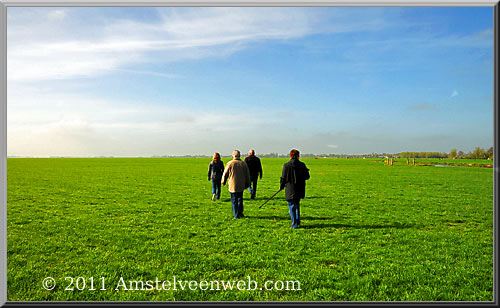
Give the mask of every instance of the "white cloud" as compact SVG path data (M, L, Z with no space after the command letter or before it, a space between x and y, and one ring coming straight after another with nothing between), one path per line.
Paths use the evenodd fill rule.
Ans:
M219 55L233 52L249 42L271 39L284 39L300 36L310 32L314 19L300 11L296 11L286 14L280 11L269 10L269 14L262 14L257 11L225 8L206 8L206 10L190 10L165 14L161 22L150 23L127 20L110 20L102 25L102 32L97 34L91 26L88 32L71 36L75 26L71 18L60 21L68 13L59 10L51 11L40 17L39 21L42 25L39 32L37 27L31 27L31 36L26 35L24 21L18 14L9 25L8 42L8 81L26 81L82 77L105 73L118 68L124 68L131 64L143 62L170 61ZM152 52L162 52L157 55L147 54ZM68 31L61 33L61 29ZM79 11L71 11L75 14Z
M8 16L8 81L30 81L84 77L107 73L116 69L125 69L129 66L139 63L152 63L228 55L254 44L268 40L286 40L320 32L343 32L368 30L374 27L374 21L380 28L383 24L380 17L363 22L363 14L341 13L335 8L329 8L334 18L327 20L328 16L318 9L296 8L162 8L157 10L161 18L150 22L99 16L90 16L85 8L66 10L37 10L32 8L18 9ZM168 71L156 73L169 75Z
M115 71L120 72L124 72L143 75L148 75L166 78L168 79L172 79L179 78L180 76L173 74L161 73L150 71L137 70L123 69L114 69Z
M164 101L161 106L146 101L128 102L90 96L95 91L79 81L65 82L61 80L107 74L128 73L169 78L183 78L168 71L168 65L150 65L142 70L140 64L152 64L226 56L270 41L291 44L293 39L319 33L340 33L378 30L396 24L400 26L406 23L385 16L385 10L322 8L162 8L157 11L159 18L134 20L127 16L108 15L95 8L89 11L85 8L19 8L8 10L8 147L9 155L91 155L128 155L195 154L227 150L228 154L235 147L243 149L265 144L265 152L287 152L290 148L289 140L300 139L300 143L309 145L305 153L339 148L331 141L340 142L344 151L356 150L347 146L353 143L348 137L326 136L317 139L309 138L310 131L305 129L291 129L283 116L278 116L270 110L258 115L241 114L241 110L192 110L175 102ZM416 46L414 54L422 54L418 48L467 46L482 47L491 44L491 31L484 31L475 35L440 39L427 36L388 40L376 40L381 37L373 35L373 41L363 40L363 45L345 49L352 53L352 57L330 59L338 71L337 61L351 69L356 64L365 75L367 65L375 66L376 70L397 68L392 59L385 63L373 61L374 53L386 55L394 48L412 49L405 45ZM306 115L315 130L330 126L331 119ZM342 115L335 122L337 126L348 127L357 117ZM383 150L382 146L373 140L366 141L358 138L359 143ZM428 108L430 104L420 104L413 107L422 110ZM220 138L215 149L213 139L214 133ZM58 79L58 83L41 82ZM455 89L450 97L459 96ZM404 57L404 63L415 63ZM255 137L249 136L248 131L255 132ZM305 112L300 114L301 120L306 116Z
M145 101L126 102L95 98L90 95L59 93L26 87L11 87L8 96L9 107L7 140L9 156L91 156L108 155L123 156L168 154L179 155L187 153L197 154L204 153L203 143L208 147L215 133L230 147L246 133L264 125L271 125L278 120L271 115L259 115L245 114L238 110L213 110L209 108L199 108L195 111L174 102L166 102L160 105Z
M56 10L50 11L48 14L48 18L54 20L58 20L63 19L67 16L66 11L58 9Z

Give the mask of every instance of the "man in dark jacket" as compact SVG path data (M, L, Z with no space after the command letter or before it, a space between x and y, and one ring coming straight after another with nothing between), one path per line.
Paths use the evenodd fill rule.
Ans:
M299 160L300 152L293 148L290 152L290 161L284 164L280 181L280 190L285 189L285 193L289 208L289 212L292 222L292 228L297 229L300 224L300 199L305 198L305 189L306 183L304 182L310 178L309 170L304 163Z
M262 179L262 168L260 160L256 155L255 157L255 152L252 148L249 152L249 156L246 157L245 160L250 172L251 184L249 188L248 188L251 195L251 199L255 199L258 178Z

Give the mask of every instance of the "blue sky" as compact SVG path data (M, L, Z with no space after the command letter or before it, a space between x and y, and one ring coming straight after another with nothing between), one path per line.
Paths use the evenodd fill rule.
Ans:
M304 153L348 153L355 154L412 151L435 151L448 152L453 148L467 152L478 146L489 149L493 142L493 8L398 7L246 8L168 8L8 7L8 156L136 156L201 154L210 155L216 151L228 156L234 148L245 152L254 147L257 153L286 153L293 147Z

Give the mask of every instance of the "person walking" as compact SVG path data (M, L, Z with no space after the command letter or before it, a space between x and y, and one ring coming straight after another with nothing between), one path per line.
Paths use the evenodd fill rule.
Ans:
M300 152L293 148L290 152L290 161L284 164L282 171L282 175L280 179L280 190L285 189L285 194L289 209L289 214L291 218L293 229L297 229L300 224L300 199L305 198L305 190L306 182L310 177L309 170L304 163L299 160Z
M250 173L250 185L248 189L251 195L251 199L255 199L257 187L257 183L259 176L261 180L262 178L262 167L260 159L256 156L255 155L255 151L256 150L252 149L249 152L249 156L245 157L245 162L247 165L249 169Z
M212 180L212 199L214 202L216 198L218 200L220 199L221 191L221 181L224 169L224 165L218 152L214 152L213 158L209 165L208 174L208 181Z
M247 164L239 158L241 155L239 150L234 150L232 154L233 160L229 161L226 166L221 181L223 186L224 185L228 184L228 189L231 195L232 207L234 218L236 219L244 217L243 210L243 191L250 186L250 173Z

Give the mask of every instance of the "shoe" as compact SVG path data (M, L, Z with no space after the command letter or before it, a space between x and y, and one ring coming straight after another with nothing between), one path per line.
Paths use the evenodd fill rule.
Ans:
M213 194L211 199L213 200L211 201L215 201L216 196L217 195Z

